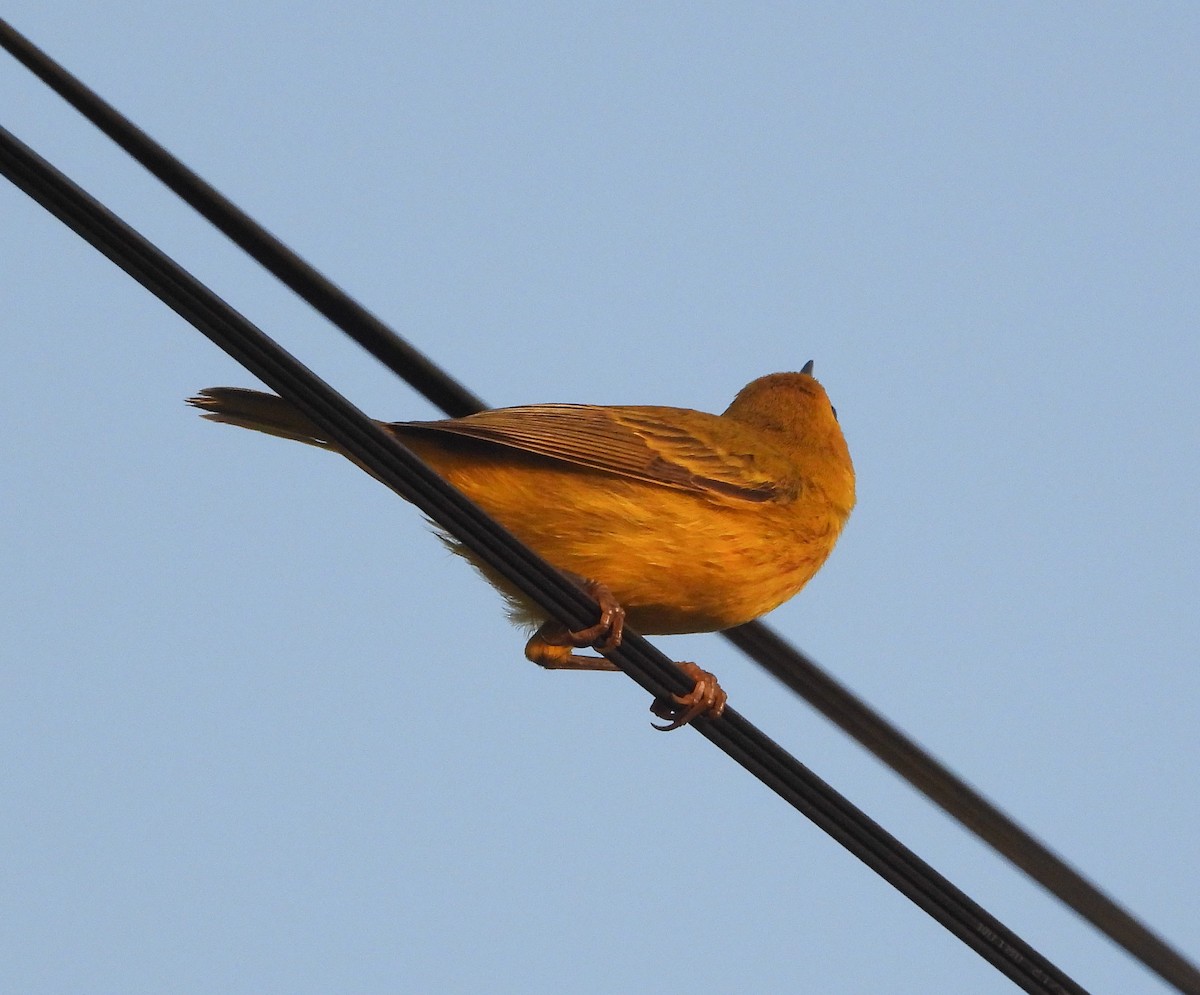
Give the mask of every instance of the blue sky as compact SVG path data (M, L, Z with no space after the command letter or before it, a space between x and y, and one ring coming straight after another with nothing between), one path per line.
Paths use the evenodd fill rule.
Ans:
M1181 948L1200 958L1198 730L1200 411L1200 133L1195 112L1200 12L1122 5L515 5L73 4L71 14L16 0L4 16L489 402L662 403L719 411L753 377L813 360L841 416L859 476L859 504L829 564L771 623ZM0 185L3 460L0 570L0 988L29 991L659 991L1010 992L1010 983L694 733L653 734L645 694L619 675L547 674L526 663L496 596L429 534L417 513L341 459L202 422L181 401L199 387L253 381L197 333L8 184ZM716 636L660 638L664 651L716 671L736 707L1083 984L1098 992L1169 990L939 812ZM373 414L390 419L434 417L431 407L284 291L7 58L0 59L4 123Z

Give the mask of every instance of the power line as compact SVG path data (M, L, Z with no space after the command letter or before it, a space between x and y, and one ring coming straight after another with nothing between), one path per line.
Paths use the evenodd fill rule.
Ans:
M1182 992L1200 995L1200 970L997 807L763 623L755 622L721 633L946 811L1110 938ZM483 402L283 244L70 73L0 19L0 44L129 154L307 302L444 411L455 417L481 409Z
M197 211L291 289L393 371L404 370L424 396L451 416L464 416L486 407L483 401L467 389L240 210L183 163L0 18L0 45Z
M6 131L0 127L0 172L157 296L306 415L358 463L456 537L509 581L571 628L581 628L597 616L598 605L520 543L371 420L168 257ZM1082 987L731 708L720 719L695 721L699 731L1025 990L1038 993L1085 993ZM685 692L691 684L675 664L636 634L630 632L610 658L653 696Z

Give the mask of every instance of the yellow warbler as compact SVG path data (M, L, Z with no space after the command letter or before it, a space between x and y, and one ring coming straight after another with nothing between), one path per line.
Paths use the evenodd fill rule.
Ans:
M587 644L605 650L618 644L624 617L642 634L718 631L755 619L796 594L827 559L855 502L854 469L834 411L809 362L800 373L771 373L748 384L722 415L668 407L547 404L492 410L457 419L380 424L551 564L578 579L601 602L602 621L582 632L569 632L447 536L447 544L473 562L506 597L514 620L537 629L525 648L528 659L551 669L614 669L609 661L572 652ZM237 388L209 388L190 400L207 418L330 449L337 449L294 406L275 395ZM719 715L726 697L710 674L690 663L683 665L697 683L691 694L655 702L653 710L676 727L698 714Z

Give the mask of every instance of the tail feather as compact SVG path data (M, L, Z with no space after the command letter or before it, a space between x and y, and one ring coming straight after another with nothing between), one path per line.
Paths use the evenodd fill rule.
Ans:
M188 403L200 409L204 418L261 432L274 436L332 450L338 449L324 437L320 430L289 402L273 394L242 388L218 387L202 389L197 396L186 399Z

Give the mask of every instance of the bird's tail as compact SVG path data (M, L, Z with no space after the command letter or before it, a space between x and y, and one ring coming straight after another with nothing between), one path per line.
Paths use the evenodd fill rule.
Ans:
M242 388L219 387L202 389L197 396L186 399L188 403L200 409L206 419L229 424L331 450L338 449L326 439L317 427L289 402L273 394Z

